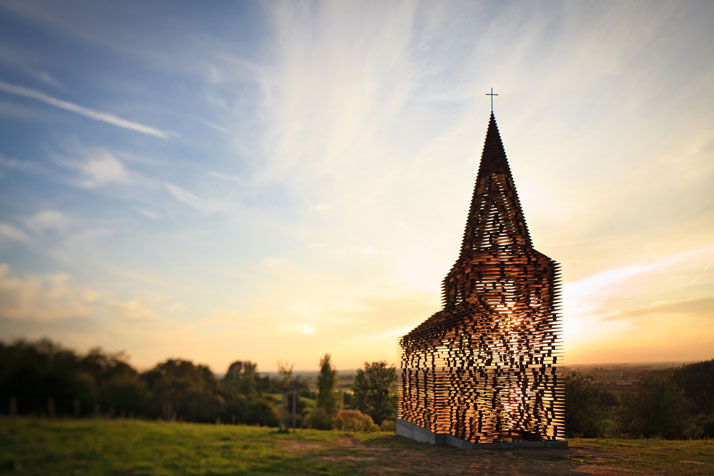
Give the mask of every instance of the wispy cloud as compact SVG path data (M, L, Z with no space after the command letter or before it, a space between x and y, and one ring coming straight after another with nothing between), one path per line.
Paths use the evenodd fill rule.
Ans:
M106 151L103 151L94 156L90 157L79 165L80 170L86 177L84 185L89 188L93 188L107 183L116 182L124 183L128 181L128 177L127 172L122 162Z
M177 200L190 206L195 209L205 213L212 213L226 210L228 208L228 204L203 198L198 196L191 192L177 185L167 182L163 182L164 188Z
M164 181L164 186L169 193L175 198L180 201L198 210L204 210L205 205L203 200L197 196L190 192L176 185Z
M77 287L71 284L69 276L63 273L52 273L40 275L22 276L17 276L12 273L9 265L0 262L0 317L11 319L45 321L81 317L86 317L92 314L92 306L97 296L96 292L89 289Z
M618 319L623 318L640 317L644 317L653 315L670 314L696 315L710 318L714 316L714 297L705 297L698 299L689 299L676 301L660 302L644 307L629 310L612 317Z
M33 65L33 61L27 57L33 55L27 51L20 51L16 48L12 48L8 46L0 45L0 64L5 64L15 68L40 81L57 89L61 88L60 82L47 71Z
M130 172L116 154L108 149L77 146L63 152L54 154L54 159L56 163L67 169L78 172L78 176L72 179L76 185L84 188L93 189L110 184L125 184L130 182Z
M232 134L230 130L214 122L198 117L193 116L195 117L193 118L198 122L210 128L220 132L224 134L228 135Z
M8 223L0 222L0 244L4 241L10 240L20 242L27 243L31 241L30 237L20 229Z
M27 160L22 160L11 157L7 157L0 153L0 169L9 169L22 171L27 172L36 172L42 170L42 167L35 163Z
M621 283L627 280L646 273L663 270L681 263L698 259L714 254L714 245L709 245L665 256L661 256L655 261L648 263L637 263L602 271L586 278L574 282L566 283L563 290L565 315L571 317L581 317L599 313L605 302L614 296L621 294ZM626 317L626 313L608 314L609 318Z
M243 184L246 182L244 178L237 175L228 174L220 172L214 171L209 172L209 176L220 179L226 181L237 182Z
M281 331L292 334L300 334L308 336L315 334L317 330L311 325L307 324L292 323L288 325L281 325L277 327Z
M163 139L169 139L169 134L159 129L119 117L113 114L98 111L67 101L54 97L33 89L0 81L0 91L10 94L36 100L54 107L81 115L88 118L122 128L145 134Z
M30 229L34 231L52 230L62 232L67 230L70 223L70 221L66 215L60 211L56 210L44 210L25 220L26 226Z
M392 339L397 338L403 336L409 332L412 328L412 326L404 326L398 328L392 329L388 331L370 336L369 337L370 340L388 339Z
M571 354L570 358L603 361L602 351L595 350L598 346L618 351L607 359L624 360L636 358L631 355L623 358L622 349L627 347L657 344L666 334L686 335L699 343L681 352L701 352L706 345L702 341L700 332L684 327L666 315L673 314L698 320L698 326L704 329L713 328L714 322L709 318L713 315L707 308L712 303L711 288L706 283L698 288L691 285L687 286L683 281L692 281L692 275L701 277L711 282L704 264L714 255L714 244L667 255L660 255L639 263L631 263L605 270L583 279L565 284L563 291L564 332L567 352ZM676 288L670 285L677 282Z
M234 311L226 311L219 309L212 309L211 313L216 322L226 322L231 323L237 321L239 317L238 313Z
M148 218L152 220L157 220L161 216L157 213L151 210L145 209L138 209L139 213Z
M413 236L418 239L426 245L426 246L430 247L433 245L429 242L430 241L420 234L414 231L408 226L400 221L395 219L394 222L396 224L403 229Z

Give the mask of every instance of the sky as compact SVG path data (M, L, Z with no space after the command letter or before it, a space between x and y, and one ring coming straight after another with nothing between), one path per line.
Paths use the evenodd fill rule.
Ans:
M326 352L338 369L358 368L366 361L397 362L398 338L440 309L440 283L457 257L490 113L489 88L495 89L494 110L535 248L562 263L565 364L714 359L714 59L714 2L607 1L603 2L344 2L45 2L0 0L0 340L49 338L82 352L98 345L109 352L126 351L132 364L144 370L167 358L186 358L223 372L233 360L253 360L263 372L276 369L279 360L312 371Z

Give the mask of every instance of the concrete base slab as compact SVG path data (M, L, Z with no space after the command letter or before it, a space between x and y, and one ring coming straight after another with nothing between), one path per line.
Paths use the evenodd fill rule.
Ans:
M396 418L396 434L423 443L447 445L464 449L505 449L528 448L552 448L567 449L568 445L567 440L528 441L527 440L516 442L479 443L475 444L461 439L448 434L438 434L410 422Z

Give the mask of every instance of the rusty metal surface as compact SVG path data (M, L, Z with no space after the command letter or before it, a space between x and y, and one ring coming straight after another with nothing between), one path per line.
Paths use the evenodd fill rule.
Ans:
M555 440L564 438L564 394L555 370L560 342L559 296L560 273L558 263L533 248L495 119L492 112L459 257L442 283L442 309L400 339L402 373L399 392L399 417L436 433L446 433L473 443L486 443L528 440Z

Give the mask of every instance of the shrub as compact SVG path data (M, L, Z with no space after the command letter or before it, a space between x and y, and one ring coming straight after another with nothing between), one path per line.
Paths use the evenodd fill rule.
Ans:
M378 431L379 427L375 425L370 416L363 413L358 410L342 410L338 412L336 419L336 425L338 429L345 431Z
M330 430L333 426L333 419L323 408L317 407L310 413L307 419L307 426L310 428L325 430Z
M394 432L396 429L396 422L393 420L384 420L380 426L380 430L386 432Z

